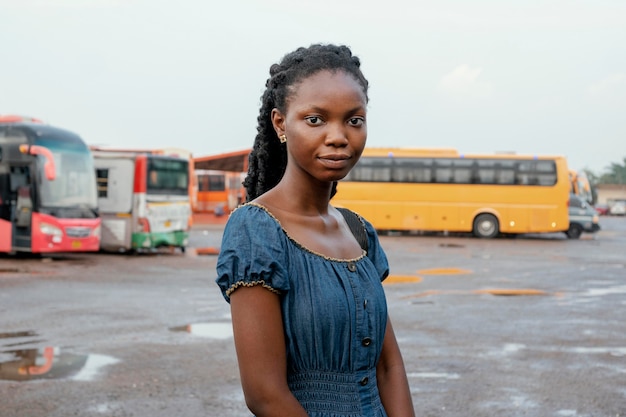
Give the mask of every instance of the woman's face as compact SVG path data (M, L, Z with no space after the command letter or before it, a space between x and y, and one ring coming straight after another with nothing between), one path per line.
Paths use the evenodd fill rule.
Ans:
M285 115L276 109L272 112L272 120L278 136L284 134L287 138L288 161L285 175L303 173L320 181L336 181L345 177L360 157L365 145L367 136L366 117L366 97L362 87L352 75L342 71L333 72L324 70L310 76L295 86L294 91L288 99Z

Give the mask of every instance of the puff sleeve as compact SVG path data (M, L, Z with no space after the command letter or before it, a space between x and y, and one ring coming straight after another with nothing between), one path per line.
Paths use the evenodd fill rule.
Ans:
M287 254L285 246L285 235L279 223L262 208L252 205L244 205L232 212L225 227L216 268L217 276L216 281L226 301L230 303L230 294L239 287L261 285L271 291L280 294L289 290L289 283L287 269Z

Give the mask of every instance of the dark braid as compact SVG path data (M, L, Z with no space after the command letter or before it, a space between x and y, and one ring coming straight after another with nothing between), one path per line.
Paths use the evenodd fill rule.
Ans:
M248 174L243 183L247 192L247 201L251 201L276 186L284 174L287 162L286 144L280 143L271 121L271 112L275 108L284 114L290 97L299 82L323 70L342 71L353 76L362 85L367 101L368 82L364 77L360 69L360 59L352 54L351 50L346 46L314 44L307 48L302 47L284 56L280 63L272 65L270 69L270 77L266 82L266 89L261 98L261 106L258 118L257 134L249 158ZM335 194L336 186L335 182L331 196Z

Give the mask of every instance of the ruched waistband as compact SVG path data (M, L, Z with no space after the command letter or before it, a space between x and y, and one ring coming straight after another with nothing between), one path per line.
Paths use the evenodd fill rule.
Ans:
M349 417L378 416L385 416L380 400L377 386L375 368L371 370L348 373L313 371L296 372L288 374L288 383L291 391L298 400L309 413L314 415L316 413Z

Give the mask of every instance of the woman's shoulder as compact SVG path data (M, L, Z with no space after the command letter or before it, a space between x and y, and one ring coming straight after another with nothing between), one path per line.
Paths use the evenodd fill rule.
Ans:
M254 202L250 202L239 206L232 211L227 222L227 227L235 225L239 227L243 224L248 224L252 225L259 224L267 224L280 227L278 220L273 216L269 210L262 205Z

